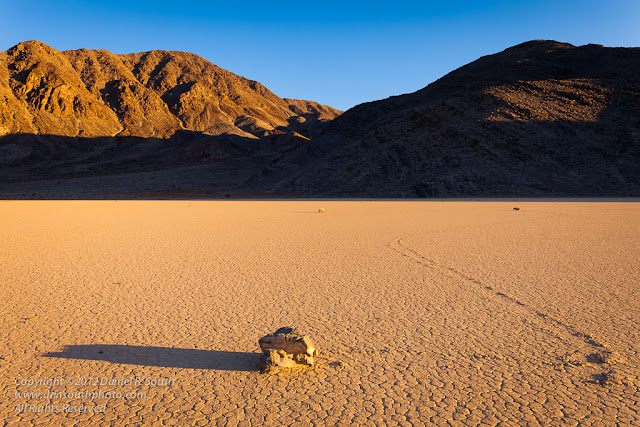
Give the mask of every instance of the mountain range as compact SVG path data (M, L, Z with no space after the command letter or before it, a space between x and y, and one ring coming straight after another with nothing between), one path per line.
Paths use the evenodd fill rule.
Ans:
M0 137L0 197L225 197L461 197L640 196L640 48L609 48L598 45L577 46L536 39L481 58L454 71L417 92L359 105L343 113L315 102L279 98L261 84L230 73L191 53L158 51L116 56L104 50L58 51L38 41L24 42L0 54Z

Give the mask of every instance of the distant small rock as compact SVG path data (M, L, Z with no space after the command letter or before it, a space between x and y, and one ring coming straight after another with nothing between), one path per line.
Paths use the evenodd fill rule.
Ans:
M289 327L284 327L277 330L275 333L267 335L259 339L259 344L263 353L263 355L257 366L263 371L267 371L277 368L292 368L313 366L315 362L314 357L317 356L317 351L310 337L306 335L302 335L297 329Z
M600 363L605 363L611 365L618 363L623 360L624 360L622 356L617 352L609 350L604 350L594 355Z
M603 373L599 381L601 385L605 386L616 385L622 384L625 378L623 375L616 371L610 369L610 371Z
M518 207L514 207L513 210L517 210L516 211L521 209Z

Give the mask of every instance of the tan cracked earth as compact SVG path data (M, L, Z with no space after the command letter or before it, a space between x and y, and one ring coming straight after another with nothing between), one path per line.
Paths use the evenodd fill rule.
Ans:
M67 426L210 425L640 425L640 262L640 203L548 202L170 201L0 201L0 293L0 418L6 426L56 425ZM259 337L289 324L311 334L321 354L318 367L293 373L261 374L256 370ZM88 412L67 412L88 406Z

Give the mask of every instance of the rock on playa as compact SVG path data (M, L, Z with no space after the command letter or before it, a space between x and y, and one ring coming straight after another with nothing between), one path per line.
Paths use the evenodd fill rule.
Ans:
M259 339L259 344L263 353L258 366L263 371L275 368L286 368L314 366L314 356L317 356L317 351L310 337L306 335L302 335L297 329L289 327L284 327L279 329L274 333L263 337Z

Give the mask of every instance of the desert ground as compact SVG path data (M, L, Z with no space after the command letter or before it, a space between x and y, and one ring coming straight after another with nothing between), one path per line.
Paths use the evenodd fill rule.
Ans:
M119 201L2 201L0 231L0 419L8 426L274 425L640 425L640 202L556 201ZM259 357L258 338L284 326L297 326L313 338L320 353L317 367L293 372L261 373L255 368Z

